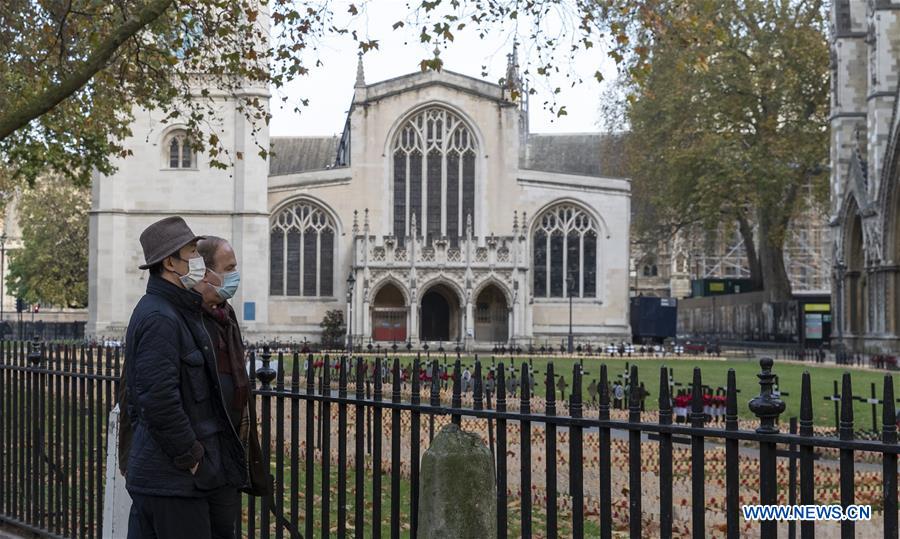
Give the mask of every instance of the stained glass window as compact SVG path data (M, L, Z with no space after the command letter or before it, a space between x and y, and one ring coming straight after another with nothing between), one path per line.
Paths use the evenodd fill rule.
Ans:
M305 296L317 296L317 287L318 259L317 254L318 234L311 233L309 234L304 234L303 245L303 281L302 294Z
M318 296L329 297L333 295L334 271L333 259L336 246L336 228L330 216L321 208L308 201L300 201L285 208L273 217L270 232L270 294L293 296Z
M570 278L574 297L596 297L597 293L596 277L597 271L597 225L593 218L579 207L571 204L563 204L553 207L538 216L533 234L533 267L534 274L533 293L535 297L546 297L561 298L568 296Z
M427 238L437 238L443 235L441 227L442 199L441 185L442 156L438 150L433 150L428 154L427 165Z
M465 218L460 215L460 205L461 199L459 187L459 181L461 170L459 154L452 153L447 156L447 175L446 234L453 246L457 246L459 237L461 236L464 230L464 226L461 220Z
M416 218L417 234L420 234L424 226L422 219L422 200L421 196L422 192L422 155L418 152L413 152L409 157L409 180L410 184L409 193L409 210L407 222L411 223L413 214ZM413 232L410 227L410 234Z
M564 284L563 265L564 235L558 230L552 232L550 238L550 252L549 256L550 268L550 297L563 297Z
M597 252L596 254L597 236L593 230L589 230L584 235L583 251L584 257L582 268L583 276L583 297L596 297L597 293L596 284Z
M302 267L301 256L301 250L302 234L299 229L289 229L287 233L287 280L286 295L300 295L300 291L301 277L300 272Z
M580 235L575 231L570 231L567 236L566 257L566 273L565 278L566 280L565 293L566 298L570 293L575 297L581 297L580 288L580 254L581 250L580 239Z
M475 164L476 142L469 127L457 115L441 107L431 107L417 113L399 129L393 143L393 190L394 234L401 238L400 229L408 230L413 214L417 218L417 234L432 239L446 235L454 245L465 232L467 215L474 215Z
M170 168L179 168L180 158L180 145L179 140L173 137L170 142L169 159L169 164Z
M177 169L189 169L195 167L194 156L189 140L185 131L181 130L176 130L169 134L167 138L168 142L166 146L167 150L167 158L168 168Z
M401 244L406 234L405 215L408 156L397 152L394 156L394 182L393 189L398 195L394 200L394 212L393 233L398 238Z
M328 256L328 253L334 253L334 233L332 229L323 229L320 235L320 247L319 252L324 254L320 260L320 286L319 295L328 297L333 295L333 256Z
M190 145L185 140L182 145L181 168L192 168L192 150Z
M547 260L547 235L542 229L538 229L534 236L534 262L533 266L534 280L534 297L547 297L547 282L548 273L546 264Z
M284 231L280 229L273 229L270 234L270 295L280 295L284 294Z

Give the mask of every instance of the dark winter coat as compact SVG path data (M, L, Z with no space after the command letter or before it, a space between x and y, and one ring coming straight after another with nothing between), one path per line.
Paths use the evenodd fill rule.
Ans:
M205 327L200 295L181 288L157 276L150 276L146 293L134 309L126 334L125 373L127 396L126 412L132 425L132 435L126 472L126 486L130 492L147 495L197 497L224 486L244 487L248 484L247 462L244 448L228 417L220 392L215 358L210 337ZM190 469L199 462L196 474L191 474Z

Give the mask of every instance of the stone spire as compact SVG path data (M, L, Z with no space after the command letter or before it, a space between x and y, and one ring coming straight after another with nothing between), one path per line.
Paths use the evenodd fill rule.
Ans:
M522 89L522 80L519 71L519 65L517 48L518 44L517 39L513 44L513 52L507 55L508 62L505 80L505 85L507 89L521 93Z
M412 213L411 217L410 228L410 236L414 239L417 235L417 223L416 214Z
M354 210L353 215L353 219L352 232L354 236L358 235L359 233L358 216L358 210Z
M364 234L368 235L370 230L369 223L369 209L365 207L364 212L364 227L363 225Z
M513 233L516 237L518 234L518 230L519 226L518 221L518 211L514 209L513 229Z
M358 60L356 78L355 84L354 88L361 88L366 86L364 73L363 56L362 50L358 54Z

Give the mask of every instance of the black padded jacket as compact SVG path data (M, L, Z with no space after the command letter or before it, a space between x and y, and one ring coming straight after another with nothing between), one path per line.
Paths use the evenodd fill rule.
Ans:
M246 454L240 438L229 420L219 387L216 363L210 337L205 327L200 294L181 288L157 276L150 276L146 292L133 311L126 334L125 352L126 408L133 429L126 470L126 487L131 493L161 496L199 497L226 485L240 488L248 484ZM199 462L196 474L191 474L190 469Z

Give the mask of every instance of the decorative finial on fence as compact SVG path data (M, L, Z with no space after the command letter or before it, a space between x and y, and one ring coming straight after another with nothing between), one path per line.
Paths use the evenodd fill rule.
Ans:
M691 404L690 419L692 427L703 427L706 417L703 404L702 375L700 367L694 367L693 372Z
M33 365L37 366L42 361L43 357L40 340L39 336L35 335L32 340L29 344L30 348L27 357L28 361Z
M844 372L842 377L840 411L839 438L843 440L852 440L854 435L853 430L854 415L853 412L853 399L851 377L850 372Z
M812 403L810 374L807 370L802 373L801 386L800 415L799 420L799 434L802 436L813 436L814 432L813 428L814 424L813 408Z
M264 345L262 354L261 355L263 363L262 367L256 370L257 377L262 383L264 389L270 389L270 384L276 375L276 371L270 367L270 361L272 354L271 354L269 345Z
M883 417L882 440L885 443L897 443L897 429L892 376L888 374L884 375L883 396Z
M670 394L669 379L669 372L667 367L663 366L660 370L659 395L658 401L659 415L659 424L671 424L672 420L672 402Z
M772 372L772 367L774 362L772 358L765 357L760 359L761 373L757 375L761 389L760 394L751 400L749 404L750 409L760 420L760 425L755 431L759 433L778 433L778 428L776 422L779 416L785 409L785 403L777 396L773 395L773 387L775 376Z
M737 399L736 376L734 369L729 369L727 376L726 401L726 410L725 421L726 429L734 430L738 430L738 416Z
M581 366L577 363L573 365L572 389L569 402L569 413L571 417L576 418L582 417L582 373ZM565 398L563 394L562 398ZM562 392L564 393L564 388Z

